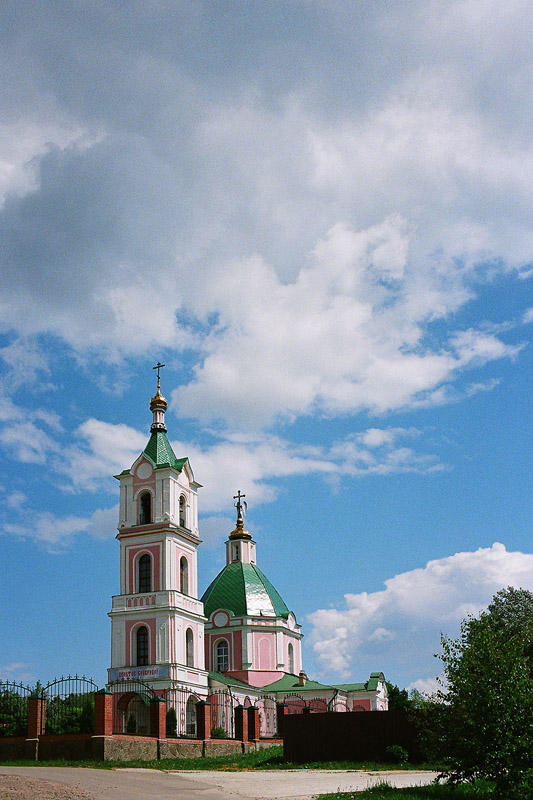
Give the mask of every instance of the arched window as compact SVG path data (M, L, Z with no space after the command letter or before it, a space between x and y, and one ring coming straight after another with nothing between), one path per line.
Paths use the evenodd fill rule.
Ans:
M191 628L187 628L186 633L186 665L192 667L194 666L194 651L193 632Z
M143 525L148 524L152 522L151 497L150 492L145 492L140 495L139 510L139 524Z
M215 654L215 668L217 672L226 672L229 668L229 649L227 640L221 638L216 645Z
M149 653L148 630L146 626L138 628L136 635L136 666L144 666L149 664Z
M186 527L186 500L184 495L181 495L179 501L179 523L180 527Z
M151 557L147 554L143 554L138 561L138 593L146 593L151 591Z
M288 648L288 671L291 675L295 674L294 667L294 650L293 645L289 643Z
M190 736L196 736L197 730L197 724L196 705L197 699L191 695L188 699L186 705L186 734Z
M180 590L182 594L189 595L188 569L188 561L186 557L182 556L180 560Z

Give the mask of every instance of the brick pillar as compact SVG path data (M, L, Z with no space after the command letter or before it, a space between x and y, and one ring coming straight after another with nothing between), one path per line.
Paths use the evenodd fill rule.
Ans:
M95 693L95 709L94 736L111 736L113 732L113 694L103 689Z
M210 739L211 727L211 707L209 702L205 701L200 701L196 704L197 726L197 738L201 740Z
M46 702L47 701L39 697L30 697L28 700L28 720L27 737L30 739L34 739L45 733L45 722Z
M235 738L243 742L248 741L248 718L247 709L242 705L238 705L235 709Z
M303 710L303 714L310 714L314 713L312 708L310 707L305 707Z
M166 701L160 697L153 697L150 702L150 735L160 739L166 739Z
M254 741L260 739L260 727L259 708L255 706L252 706L247 708L248 720L248 741Z
M277 725L277 729L279 737L283 738L284 732L284 719L286 715L288 715L289 710L287 705L284 703L276 703Z

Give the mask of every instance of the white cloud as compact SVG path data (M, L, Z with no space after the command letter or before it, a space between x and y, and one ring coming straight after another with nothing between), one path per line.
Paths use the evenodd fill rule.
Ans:
M407 10L380 2L365 7L322 3L319 10L296 4L292 10L301 38L314 37L316 47L299 47L297 61L279 58L280 39L267 37L259 9L247 15L247 43L261 36L261 63L241 41L232 43L232 59L212 71L189 68L198 51L214 54L211 38L219 11L210 9L210 25L203 24L203 8L186 20L162 7L149 23L136 6L123 27L104 2L96 22L51 4L47 14L36 16L40 39L29 47L28 21L8 2L14 34L6 51L3 114L8 144L0 171L7 194L0 216L2 280L1 324L28 340L43 333L62 338L80 358L92 353L111 363L161 346L179 351L189 347L197 361L192 381L177 394L181 411L205 421L222 417L232 429L320 411L331 415L369 409L374 412L446 401L460 372L517 352L495 336L453 330L451 315L475 296L477 284L502 271L530 270L532 198L528 179L533 163L530 104L524 102L531 79L526 32L531 12L526 2L507 3L505 11L473 0L449 7L413 1ZM66 74L53 56L62 29L68 29L62 43L76 51ZM277 65L275 86L262 72L271 59ZM437 342L428 337L435 321L443 322ZM332 31L337 44L334 70L331 63ZM375 52L388 52L386 63L376 62Z
M235 526L235 520L225 516L210 516L199 519L199 533L204 547L208 549L219 549L222 543ZM229 496L226 503L229 504Z
M51 553L60 553L70 545L73 537L82 533L87 533L98 539L110 537L116 535L118 516L118 507L108 509L97 509L88 517L80 517L72 515L60 516L50 512L36 512L31 515L31 521L17 522L5 522L1 525L0 533L35 541Z
M376 669L386 662L404 674L420 677L410 686L423 690L421 681L426 681L439 671L438 663L431 658L439 649L440 632L456 635L460 621L469 614L478 614L498 590L509 585L533 590L533 555L519 552L508 552L503 544L495 543L491 548L481 548L474 552L460 552L455 555L428 562L425 567L399 574L385 581L385 590L371 593L345 594L345 607L318 610L308 616L312 629L309 636L321 674L330 680L334 677L349 678L355 671L377 663Z
M27 500L27 496L21 491L16 490L9 493L6 499L7 505L11 508L17 509L23 505Z
M6 665L0 665L0 680L3 680L19 682L27 682L35 679L35 675L33 671L34 664L23 662L13 662Z

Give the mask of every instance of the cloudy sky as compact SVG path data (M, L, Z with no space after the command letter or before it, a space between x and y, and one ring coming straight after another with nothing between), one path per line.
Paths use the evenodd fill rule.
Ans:
M248 526L257 539L259 563L304 626L306 671L320 680L363 680L376 669L401 686L430 688L436 673L440 631L454 635L463 616L478 612L498 589L509 584L533 588L531 473L531 339L533 266L532 9L528 0L298 0L183 0L5 0L0 10L1 63L0 112L0 538L3 586L0 676L41 681L69 671L85 672L103 684L109 660L109 596L118 592L117 485L111 475L129 467L147 440L156 360L165 361L161 386L170 403L167 422L177 456L188 456L202 488L200 574L203 589L223 564L223 540L233 526L232 496L241 488L249 502Z

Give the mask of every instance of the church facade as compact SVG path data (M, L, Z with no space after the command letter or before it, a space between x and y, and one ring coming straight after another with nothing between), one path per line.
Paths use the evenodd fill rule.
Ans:
M331 686L308 680L303 669L301 647L302 631L297 619L256 563L256 544L243 524L243 494L236 495L237 522L226 543L226 564L199 599L197 561L200 542L198 522L198 483L187 458L177 458L166 435L165 412L168 404L160 392L159 368L156 393L149 404L153 417L148 444L129 469L116 476L120 483L120 506L117 538L120 544L120 594L112 597L111 622L111 666L108 672L109 684L141 682L167 701L169 708L186 698L188 727L177 733L193 732L195 702L229 694L233 703L256 704L285 701L293 711L315 702L315 710L382 710L387 709L387 692L383 673L373 673L365 683Z

